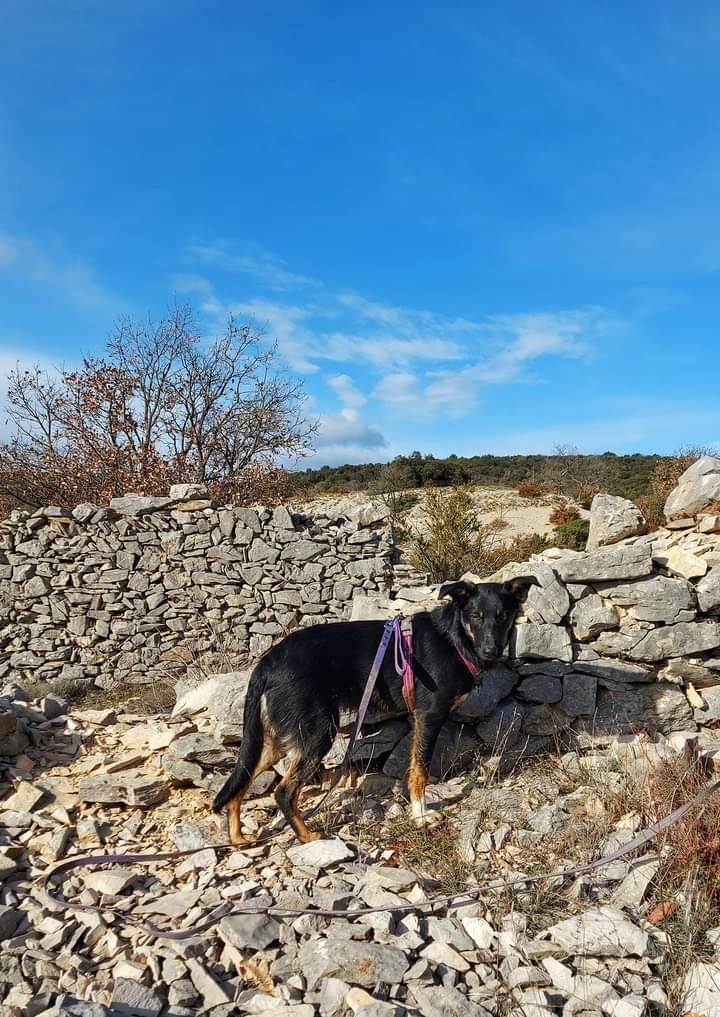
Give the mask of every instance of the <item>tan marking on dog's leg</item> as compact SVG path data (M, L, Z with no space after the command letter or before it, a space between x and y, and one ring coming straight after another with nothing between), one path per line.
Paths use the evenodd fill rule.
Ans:
M420 756L423 731L416 715L413 731L410 759L407 778L408 790L411 804L412 816L417 825L424 825L426 817L425 804L425 794L428 781L428 774Z
M239 794L229 801L227 807L228 838L231 844L236 845L241 845L246 843L246 838L242 831L240 816L240 812L243 795Z
M248 842L248 838L242 833L240 814L242 804L246 794L253 781L260 775L276 763L281 758L283 754L276 738L265 730L263 748L260 758L254 770L251 778L243 789L231 799L227 806L228 830L228 836L231 843L239 846Z
M298 799L304 783L299 774L302 763L302 757L298 754L294 754L284 778L278 786L275 793L278 804L299 840L303 843L321 839L322 835L310 829L298 811Z
M322 839L322 834L309 828L300 814L298 810L298 802L301 789L301 786L298 786L291 798L291 805L292 815L291 824L298 838L302 843L306 843L317 840Z

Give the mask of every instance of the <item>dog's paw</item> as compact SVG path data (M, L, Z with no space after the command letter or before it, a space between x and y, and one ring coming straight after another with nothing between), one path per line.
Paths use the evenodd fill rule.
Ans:
M419 808L418 803L414 803L411 808L412 821L415 826L420 829L428 829L436 825L440 819L441 814L434 810L430 811L425 807Z

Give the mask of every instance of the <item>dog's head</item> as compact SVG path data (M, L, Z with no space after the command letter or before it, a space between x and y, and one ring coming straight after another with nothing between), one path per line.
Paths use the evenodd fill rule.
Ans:
M443 584L438 593L438 597L451 599L460 616L461 623L479 658L489 662L499 660L504 652L517 613L531 586L540 585L535 576L520 576L502 583L484 583L476 584L464 580Z

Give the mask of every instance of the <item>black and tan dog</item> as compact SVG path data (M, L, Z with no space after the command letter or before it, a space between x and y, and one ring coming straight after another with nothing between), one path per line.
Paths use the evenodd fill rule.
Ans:
M383 630L383 621L355 621L313 626L295 631L270 649L257 664L251 676L244 711L243 739L234 770L215 798L213 807L216 812L227 806L230 841L239 845L244 842L240 821L241 802L252 780L286 755L290 756L286 772L275 793L277 804L301 841L316 840L320 835L309 830L298 811L298 798L304 784L313 779L332 744L338 728L340 708L358 708ZM438 597L450 599L447 604L413 615L413 643L415 682L415 707L408 779L408 787L414 817L422 822L429 765L440 729L452 711L470 691L475 680L482 682L482 665L498 660L503 654L515 617L529 587L539 583L534 576L522 576L503 583L452 582L441 586ZM375 707L398 711L405 709L391 645L382 664L372 702ZM476 680L471 671L480 671Z

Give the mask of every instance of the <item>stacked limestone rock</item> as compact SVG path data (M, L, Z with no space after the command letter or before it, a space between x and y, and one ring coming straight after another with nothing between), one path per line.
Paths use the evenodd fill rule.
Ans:
M720 498L720 460L706 457L686 471L667 503L668 526L647 535L639 509L626 500L598 494L591 509L590 551L580 552L555 548L508 567L491 578L501 580L523 574L535 575L542 585L532 588L511 640L511 666L492 667L442 734L432 767L437 775L466 760L476 748L533 751L551 747L560 732L612 733L642 730L664 732L691 731L720 719L720 511L714 503ZM380 595L354 601L354 617L384 617L391 612L410 612L435 606L435 589L402 588L393 602ZM407 733L402 731L403 742L385 764L387 774L399 777L406 756Z
M183 485L172 488L168 498L129 496L113 500L106 509L84 503L70 512L52 506L30 514L15 511L0 527L0 679L64 685L70 679L106 687L119 682L150 682L186 668L188 661L214 653L237 658L258 656L280 635L296 626L345 616L354 593L380 589L393 551L384 509L365 505L342 517L318 513L311 518L292 515L287 508L215 508L202 487Z

